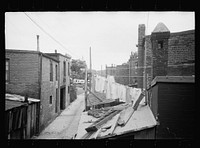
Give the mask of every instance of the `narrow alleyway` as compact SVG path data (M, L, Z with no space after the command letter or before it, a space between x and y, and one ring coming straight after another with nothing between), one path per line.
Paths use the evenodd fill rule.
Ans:
M70 139L75 135L77 131L81 113L84 109L84 94L82 90L78 90L79 93L78 93L77 99L73 102L57 117L48 127L43 130L39 136L34 139ZM81 91L81 95L80 93L80 91Z

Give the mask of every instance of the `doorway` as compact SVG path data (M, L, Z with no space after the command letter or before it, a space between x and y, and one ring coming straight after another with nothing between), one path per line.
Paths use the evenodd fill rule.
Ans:
M65 94L66 90L65 88L61 88L60 91L60 108L61 110L65 109L65 101L66 95L65 97L66 92Z

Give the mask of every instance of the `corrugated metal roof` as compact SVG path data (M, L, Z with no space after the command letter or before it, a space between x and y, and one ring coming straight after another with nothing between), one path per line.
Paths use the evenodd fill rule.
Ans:
M165 25L165 23L164 25L161 21L160 24L159 22L155 28L152 33L166 32L169 32L169 30Z

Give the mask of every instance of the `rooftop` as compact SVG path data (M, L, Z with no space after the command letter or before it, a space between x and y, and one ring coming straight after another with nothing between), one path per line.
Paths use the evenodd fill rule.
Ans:
M160 24L159 22L155 28L152 33L166 32L171 32L169 30L165 25L165 23L164 25L161 21Z

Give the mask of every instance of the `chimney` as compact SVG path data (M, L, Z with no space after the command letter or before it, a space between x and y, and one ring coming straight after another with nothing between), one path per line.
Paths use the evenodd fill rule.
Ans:
M145 36L145 25L143 24L139 24L138 29L138 45L137 43L138 47L137 45L138 49L138 71L137 69L138 73L138 77L139 76L137 80L138 84L138 88L143 88L143 76L144 68L143 70L144 64L144 47L143 40Z
M40 51L39 46L39 35L37 35L37 51Z

